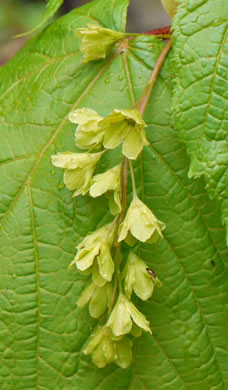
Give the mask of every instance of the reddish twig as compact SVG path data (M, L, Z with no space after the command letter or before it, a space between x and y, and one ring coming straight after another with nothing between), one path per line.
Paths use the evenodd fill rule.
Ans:
M145 32L142 34L153 35L164 35L171 34L171 26L166 26L168 27L157 28L159 29L153 29Z
M147 106L151 93L153 87L156 81L157 77L159 73L168 54L172 47L172 39L171 39L169 40L168 40L161 53L155 65L148 83L141 98L136 104L136 105L139 109L140 114L143 116Z

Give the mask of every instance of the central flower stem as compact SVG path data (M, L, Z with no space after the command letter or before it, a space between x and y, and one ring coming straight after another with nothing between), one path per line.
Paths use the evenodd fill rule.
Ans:
M122 210L119 216L118 222L118 226L116 238L116 243L115 264L115 276L113 292L111 300L111 303L109 308L108 315L109 316L112 311L115 302L118 285L119 285L119 289L121 293L122 291L122 286L120 274L120 262L121 248L121 244L118 240L118 233L120 224L123 222L126 213L127 203L127 199L128 177L128 170L129 160L125 157L123 160L122 176L122 180L121 199Z
M133 198L138 195L137 194L136 186L134 173L133 166L131 161L129 161L130 171L131 175L132 187L133 194Z

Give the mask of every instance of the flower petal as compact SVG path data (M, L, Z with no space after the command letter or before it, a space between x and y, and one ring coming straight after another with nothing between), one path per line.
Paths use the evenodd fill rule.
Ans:
M119 191L115 191L109 195L109 208L112 215L115 215L120 214L122 209L120 197L120 193Z
M77 268L81 271L83 271L87 269L92 265L95 258L99 252L100 248L100 244L97 244L95 247L90 250L81 250L80 253L76 256L75 260Z
M128 300L128 302L126 303L128 311L131 317L135 324L144 330L147 331L152 334L152 331L151 331L149 322L143 314L135 307L133 303Z
M132 322L129 311L127 310L125 301L125 297L121 294L119 297L117 302L110 316L106 325L111 328L112 332L114 336L120 336L126 334L130 332L132 327Z
M96 259L93 265L93 272L92 270L93 274L92 276L93 278L93 282L94 282L96 286L103 287L107 282L108 281L103 278L102 277L100 273L99 267Z
M93 295L94 292L96 287L94 283L90 283L83 291L80 297L77 302L77 306L81 308L85 306L90 300Z
M81 125L85 125L88 123L90 124L96 122L94 123L98 122L104 118L97 114L97 112L89 108L81 108L71 111L67 118L73 123ZM90 130L91 132L91 127Z
M93 295L92 295L90 300L89 309L90 315L94 318L99 318L106 310L108 306L107 286L106 285L102 287L95 287L95 289Z
M88 355L89 354L90 354L97 348L104 336L104 332L103 328L99 328L95 330L95 331L91 336L88 344L86 348L86 349L83 350L84 354Z
M115 361L116 364L122 368L128 368L132 361L132 343L130 339L126 337L123 338L123 339L118 342L116 342L117 358Z
M97 261L99 266L99 270L102 277L104 279L108 281L111 281L113 273L115 268L114 265L110 251L109 247L105 244L101 244L100 249L100 253L98 257L97 256Z
M117 165L112 168L101 174L98 174L93 177L92 181L92 185L90 189L90 195L93 197L101 196L103 194L108 191L120 190L120 184L121 168L121 164Z
M137 159L137 158L139 154L142 150L144 146L149 144L150 143L146 140L145 133L144 129L140 126L138 125L135 129L131 129L125 139L123 143L123 147L122 149L123 155L124 155L129 159Z

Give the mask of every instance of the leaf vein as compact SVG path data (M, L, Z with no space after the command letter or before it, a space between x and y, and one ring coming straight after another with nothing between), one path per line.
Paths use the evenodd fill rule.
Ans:
M36 367L37 371L36 378L36 389L40 388L39 387L39 370L40 348L40 320L41 314L40 293L40 280L39 265L38 248L36 235L34 207L33 203L32 194L32 190L30 185L29 183L27 188L28 192L28 196L31 212L32 234L34 246L34 250L36 274L37 294L37 336L36 357L36 362L37 366Z

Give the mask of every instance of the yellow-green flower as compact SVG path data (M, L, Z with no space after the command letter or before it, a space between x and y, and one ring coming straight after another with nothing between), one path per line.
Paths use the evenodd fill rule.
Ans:
M104 328L98 328L91 336L89 343L87 347L83 352L87 355L91 354L92 360L94 364L100 368L104 367L109 363L113 362L115 359L114 354L115 356L115 352L113 340L111 338L107 328L103 327Z
M109 195L109 202L111 211L113 215L119 214L121 211L121 202L120 198L121 190L121 164L116 166L101 174L98 174L93 177L91 182L92 184L90 188L90 195L93 197L97 197L102 195L107 192L112 191Z
M115 338L109 328L104 326L95 330L91 337L87 347L83 352L87 355L91 354L92 360L94 364L100 368L105 367L109 363L115 362L119 366L122 368L127 368L131 364L132 358L132 342L126 337Z
M87 28L80 28L76 30L76 36L82 39L80 49L84 56L83 61L85 63L96 60L104 59L116 43L124 38L126 34L116 31L114 31L97 25L89 24Z
M104 118L99 115L94 110L87 108L80 108L82 109L77 109L71 112L68 117L71 122L79 125L77 128L75 135L75 142L77 146L81 149L88 149L92 148L94 149L98 148L102 145L104 136L103 131L97 124Z
M92 266L98 264L100 276L106 281L110 282L112 278L114 271L114 265L111 254L111 248L113 244L116 225L112 223L106 225L85 237L82 241L77 247L78 251L76 256L70 266L71 269L75 263L79 271L84 271L88 270L92 272L93 271ZM101 286L104 284L99 279L98 285ZM93 274L93 279L96 284L97 278Z
M106 326L110 328L114 336L119 336L124 335L131 332L133 322L140 328L151 333L152 333L148 322L145 316L141 313L139 311L128 298L121 293L113 310L107 322Z
M139 338L142 334L142 328L138 327L135 323L133 323L132 328L130 334L137 338L138 336Z
M141 151L145 145L150 145L146 138L145 127L147 126L143 120L141 115L137 109L133 109L119 110L115 109L112 113L105 118L99 122L99 127L104 130L104 147L108 149L113 149L120 145L123 141L122 152L127 158L132 159L136 159Z
M155 242L160 235L162 238L162 232L165 228L165 224L158 220L149 208L135 195L129 207L125 218L123 222L120 226L119 236L118 241L125 240L130 245L135 242L132 239L133 237L140 241L145 242Z
M133 290L137 296L143 300L147 300L152 296L153 292L155 286L161 287L162 285L158 278L153 272L154 271L149 272L149 267L145 263L145 262L132 252L131 252L128 257L123 273L124 283L124 290L126 295L130 300Z
M93 263L92 267L91 267L86 271L81 271L84 272L86 274L91 274L92 272L92 276L93 282L94 282L96 286L103 287L107 282L108 281L101 276L99 267L98 263L97 258L96 258Z
M164 7L169 15L172 17L175 15L177 7L177 1L175 0L161 0Z
M93 282L92 282L84 289L78 301L77 302L78 307L82 308L83 307L87 304L89 303L89 309L90 315L94 318L99 318L106 310L109 307L112 293L112 287L110 283L106 283L103 287L99 287Z
M116 351L115 363L120 367L123 368L127 368L131 364L132 358L132 347L133 343L131 341L128 337L124 337L120 340L115 341Z
M61 153L52 156L52 164L57 167L64 168L64 183L68 189L74 191L73 196L83 195L87 193L90 186L90 182L97 164L101 157L104 152L94 153L75 153L67 152L65 153Z

